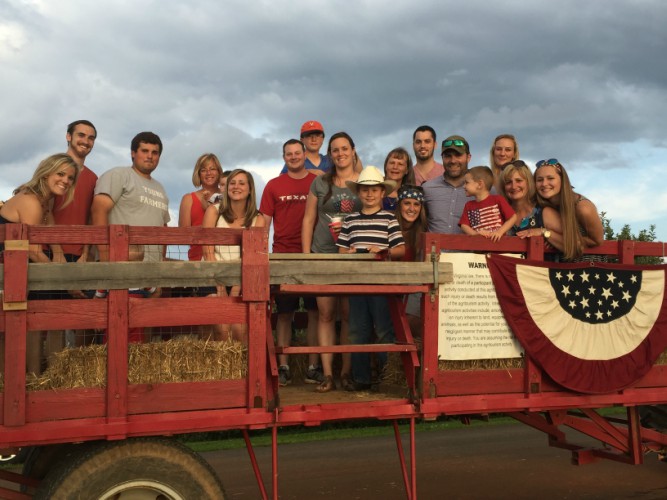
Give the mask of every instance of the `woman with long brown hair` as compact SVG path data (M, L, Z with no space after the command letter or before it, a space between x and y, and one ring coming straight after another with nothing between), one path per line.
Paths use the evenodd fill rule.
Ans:
M549 231L548 242L562 252L564 260L571 261L582 260L584 248L600 245L604 240L604 229L596 207L592 202L580 194L574 192L565 168L557 159L554 158L537 162L534 176L537 193L537 200L540 206L554 208L560 215L561 231Z
M403 234L406 248L402 261L423 261L423 234L428 228L427 220L426 207L424 203L424 192L422 186L404 184L397 191L398 205L395 213ZM414 336L421 337L421 292L408 295L406 303L406 312L409 326Z
M228 176L226 185L221 202L213 204L206 210L202 225L204 227L234 228L265 227L265 220L257 208L256 192L253 178L250 173L242 169L236 169ZM240 247L236 245L232 246L226 245L205 245L203 251L205 261L240 261ZM232 325L231 334L237 340L245 342L246 330L239 325ZM216 336L216 340L224 340L229 337L230 330L228 325L221 325ZM235 297L241 295L241 287L237 285L230 288L229 296ZM219 296L228 296L226 286L218 286L217 291Z
M302 228L302 245L304 253L325 253L338 254L336 243L343 217L361 209L358 198L346 185L346 181L357 181L359 174L355 170L357 158L354 142L346 132L338 132L330 137L328 149L328 153L333 163L332 169L325 174L316 178L313 182L307 199ZM348 343L349 324L348 319L348 301L346 297L317 297L318 311L318 341L321 346L335 345L335 325L337 305L341 322L341 344ZM332 372L333 353L321 353L324 381L316 387L316 392L327 392L336 388ZM351 359L349 354L344 354L341 375L341 384L345 389L351 382Z

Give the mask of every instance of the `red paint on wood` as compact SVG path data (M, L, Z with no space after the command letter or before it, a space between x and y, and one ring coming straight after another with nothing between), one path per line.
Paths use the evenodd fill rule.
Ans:
M158 298L152 299L130 298L130 327L155 326L206 325L211 324L230 324L246 322L246 307L241 298L233 297L206 297L204 298Z

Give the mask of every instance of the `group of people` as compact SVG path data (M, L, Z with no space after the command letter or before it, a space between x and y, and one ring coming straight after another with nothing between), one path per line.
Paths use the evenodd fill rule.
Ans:
M241 168L226 173L215 154L203 154L195 163L192 181L197 190L182 197L178 225L229 228L274 227L273 253L371 253L395 260L422 260L422 232L477 235L497 241L504 236L541 237L567 262L585 258L584 249L603 242L603 226L594 204L573 190L564 166L555 158L539 161L534 172L519 157L519 147L513 135L500 135L492 142L488 166L468 167L471 157L468 141L458 134L441 141L441 164L434 159L438 144L435 130L426 124L413 131L414 164L410 153L402 147L391 150L385 159L383 172L372 166L364 168L351 135L340 131L329 138L326 154L320 152L325 140L324 127L315 120L302 125L300 139L290 139L283 144L284 170L268 182L258 205L253 176ZM168 201L164 187L152 177L163 149L159 136L143 131L131 141L132 166L112 169L98 178L83 164L97 137L94 125L81 119L67 128L68 154L53 155L42 162L30 182L21 185L0 209L0 223L19 222L30 224L120 224L162 226L169 222ZM383 297L363 296L345 297L322 296L302 298L308 314L307 344L327 347L337 342L336 320L340 320L340 343L394 342L394 331ZM344 390L367 390L374 384L370 355L363 353L343 354L339 384ZM317 392L336 390L332 353L310 354L305 382L314 384ZM88 260L92 249L79 245L71 247L53 245L48 249L32 245L29 258L35 262ZM290 345L292 318L300 303L300 297L276 295L277 318L276 335L278 346ZM225 261L239 259L239 247L219 245L191 245L187 256L191 260ZM248 333L239 325L220 325L215 333L217 339L234 338L243 340ZM413 331L418 331L420 307L419 296L408 296L406 310ZM132 248L131 260L160 260L165 248ZM279 356L279 384L288 385L292 379L286 354ZM241 289L221 286L199 290L203 294L239 296ZM129 292L137 296L149 296L154 290L136 289ZM374 361L379 372L387 356L377 355ZM142 342L142 331L131 332L131 341ZM99 260L109 259L105 248L99 248Z
M15 189L14 195L0 206L0 223L88 225L124 224L138 226L166 226L170 219L168 207L169 203L165 188L151 175L158 165L162 151L162 143L159 136L151 132L140 132L131 141L132 166L113 168L99 177L84 163L94 146L98 131L89 120L78 120L68 125L65 136L67 143L67 152L51 155L40 163L31 180ZM63 348L66 340L75 345L81 345L94 339L88 332L64 331L29 332L27 343L27 371L37 374L41 373L44 360ZM92 259L109 260L109 249L102 245L95 249L87 245L30 245L29 258L32 262L84 262ZM129 256L130 260L162 260L164 253L163 246L132 246ZM92 291L71 291L67 294L76 298L88 298L106 296L106 290ZM52 299L62 297L62 292L30 292L29 299ZM130 289L130 296L145 297L155 294L157 290L153 287ZM143 342L145 333L143 328L132 328L129 333L130 342Z

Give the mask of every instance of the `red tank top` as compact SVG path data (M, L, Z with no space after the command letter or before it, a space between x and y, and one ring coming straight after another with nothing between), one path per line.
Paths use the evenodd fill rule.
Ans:
M191 216L191 227L202 226L205 210L195 192L191 192L192 199ZM203 254L203 250L201 245L191 245L188 251L188 261L201 261Z

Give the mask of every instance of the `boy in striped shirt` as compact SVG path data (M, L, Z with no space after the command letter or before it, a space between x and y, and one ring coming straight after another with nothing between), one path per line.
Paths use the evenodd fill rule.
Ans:
M389 259L399 259L405 254L405 246L401 230L394 214L382 209L382 200L386 192L392 192L395 188L395 183L390 180L386 182L377 167L368 166L361 173L357 181L346 181L347 187L356 193L362 204L362 211L347 216L344 221L337 242L339 253L386 253ZM375 343L393 343L396 338L388 309L386 296L349 296L349 339L352 344L370 344L375 334ZM367 390L371 388L371 369L369 353L352 353L352 382L346 389L351 390ZM386 362L387 357L386 353L378 353L376 357L379 373Z

